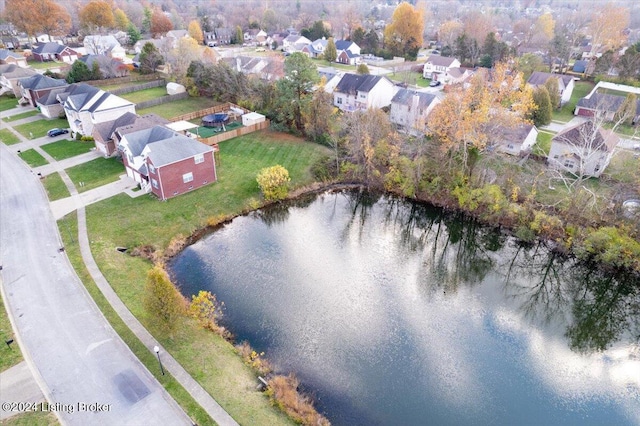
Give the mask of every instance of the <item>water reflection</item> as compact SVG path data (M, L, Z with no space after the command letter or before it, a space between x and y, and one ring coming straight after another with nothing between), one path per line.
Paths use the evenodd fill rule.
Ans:
M560 256L541 244L523 246L504 234L456 214L399 199L356 191L305 198L289 208L282 204L239 219L187 249L170 265L186 294L208 288L227 304L227 324L239 339L247 339L285 371L296 371L307 388L315 390L321 410L336 424L640 424L640 355L638 351L638 278L606 274Z

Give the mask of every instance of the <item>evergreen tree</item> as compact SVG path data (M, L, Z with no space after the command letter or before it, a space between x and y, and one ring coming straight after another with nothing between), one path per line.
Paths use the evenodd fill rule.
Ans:
M553 76L546 81L544 85L548 92L551 102L552 108L559 108L560 106L561 98L559 90L559 86L558 79Z
M149 74L155 72L158 66L162 65L164 63L164 59L156 47L152 43L148 42L143 47L141 52L139 56L140 66L140 72L143 74Z
M127 30L128 40L129 45L135 45L141 38L141 34L137 27L132 23L129 23Z
M70 70L66 77L66 81L71 84L74 83L91 80L92 78L92 71L84 61L76 60L72 65Z
M552 112L552 105L549 93L546 87L540 87L535 89L533 93L533 101L536 107L532 114L532 119L535 125L538 126L546 125L551 122Z
M335 43L333 38L331 37L327 40L327 45L325 49L324 56L325 60L327 60L330 64L336 61L337 57L337 51Z
M285 77L277 81L277 97L279 105L278 112L278 119L295 130L300 132L304 131L304 126L302 114L310 101L313 87L319 80L317 69L311 59L304 54L299 52L295 52L286 58L284 65Z

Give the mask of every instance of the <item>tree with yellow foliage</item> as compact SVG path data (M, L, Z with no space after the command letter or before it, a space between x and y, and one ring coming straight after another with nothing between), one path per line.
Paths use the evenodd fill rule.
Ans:
M79 11L79 18L81 26L91 31L98 29L110 28L114 28L116 22L115 21L114 14L110 4L103 0L95 0L90 2Z
M159 320L160 325L170 330L174 328L175 324L180 316L185 312L186 304L185 300L170 279L168 275L161 265L157 265L148 271L143 301L147 313Z
M424 21L422 11L415 8L407 2L403 2L395 8L392 18L392 22L384 29L384 38L385 48L390 51L393 55L400 56L404 56L415 59L420 48L423 42L423 37Z
M197 41L198 44L202 44L204 39L204 37L203 32L199 23L197 20L193 20L189 23L188 28L188 32L190 37Z
M591 37L592 53L596 54L597 48L604 51L618 47L624 43L626 36L623 31L628 27L630 18L629 9L621 6L617 6L610 2L602 7L594 9L588 32Z

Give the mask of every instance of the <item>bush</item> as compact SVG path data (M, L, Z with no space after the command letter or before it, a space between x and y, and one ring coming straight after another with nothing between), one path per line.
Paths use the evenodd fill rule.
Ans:
M284 199L287 197L288 193L290 178L288 171L283 166L278 165L266 168L263 168L258 174L256 179L266 200L271 201L275 201Z
M329 421L316 411L308 397L300 394L297 390L299 382L292 373L288 376L278 375L270 379L267 394L278 407L285 412L295 421L303 425L326 426L330 425Z
M623 233L624 231L614 227L603 227L596 230L592 230L578 247L576 247L576 254L581 257L590 257L597 261L602 262L618 267L633 269L640 271L640 243L627 234Z
M161 325L169 330L173 329L178 319L185 312L185 300L174 285L170 280L168 275L161 265L156 265L147 273L147 281L145 286L144 303L146 311L160 321Z

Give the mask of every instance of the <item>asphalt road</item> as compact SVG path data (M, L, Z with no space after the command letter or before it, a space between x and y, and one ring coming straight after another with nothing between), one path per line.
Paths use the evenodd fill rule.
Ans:
M139 361L113 330L89 296L70 265L64 253L59 251L61 245L56 225L45 194L35 175L14 155L0 143L0 259L2 284L10 312L15 321L20 341L37 380L51 405L45 404L43 408L57 411L63 423L71 425L145 425L153 424L173 425L192 424L187 416ZM1 402L21 402L7 400L4 395L0 395Z

